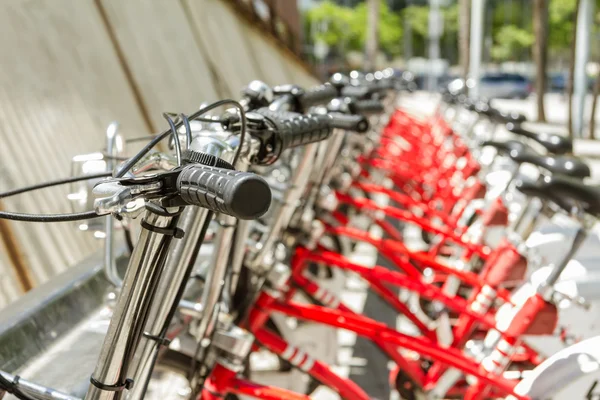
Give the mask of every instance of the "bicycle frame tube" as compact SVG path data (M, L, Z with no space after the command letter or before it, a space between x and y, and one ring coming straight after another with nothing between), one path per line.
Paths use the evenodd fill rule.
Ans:
M323 384L337 391L343 399L350 400L367 400L371 398L357 385L349 379L341 377L331 370L327 364L315 359L300 349L291 345L276 334L263 327L254 333L256 338L263 346L283 359L287 360L293 365L307 373Z
M290 187L285 193L282 206L278 209L271 225L271 228L258 253L250 263L252 269L258 269L262 267L268 255L272 253L276 241L280 236L282 229L287 226L296 208L297 202L302 195L313 164L318 143L312 143L304 147L304 152L291 180Z
M423 230L434 234L442 236L444 241L449 241L457 245L464 247L467 251L466 258L470 258L473 253L485 260L489 254L489 250L483 246L464 241L459 235L455 234L452 230L445 227L435 227L425 218L421 218L416 216L411 212L390 206L381 206L372 200L366 199L351 198L350 196L338 194L338 199L342 202L353 206L360 210L377 211L383 212L386 216L414 224Z
M155 298L159 301L153 301L149 314L148 323L144 331L155 337L161 337L167 332L170 322L170 312L178 299L177 295L189 278L189 265L196 258L197 242L201 238L203 226L210 211L194 206L189 206L183 211L178 225L185 233L184 238L176 241L167 258L160 284L157 289ZM128 392L128 399L143 399L147 385L153 370L154 364L160 348L160 344L154 340L145 339L140 354L132 363L133 379L137 384Z
M237 371L222 363L217 363L209 377L204 384L204 388L198 400L220 400L224 398L227 393L264 400L310 400L309 396L296 393L287 390L269 386L261 385L244 380L237 377Z
M476 377L482 382L495 387L507 394L513 394L513 389L517 382L508 380L500 376L482 371L479 367L479 363L466 358L461 351L452 348L442 347L436 343L421 337L409 336L398 332L388 327L384 324L363 316L313 305L305 305L292 302L284 304L263 293L256 304L263 309L282 313L289 316L309 321L317 322L352 331L361 336L368 338L377 344L384 343L414 351L429 358L439 361Z
M128 356L132 357L142 335L148 313L148 309L154 299L154 292L153 288L159 281L172 237L146 228L142 229L137 244L132 253L127 270L101 350L99 360L91 379L93 379L85 396L85 400L113 399L119 395L127 384L124 380L128 371ZM143 219L147 225L162 228L169 228L175 224L177 217L159 215L147 210Z
M207 277L202 294L201 303L206 311L205 316L199 322L195 335L198 342L202 342L202 339L210 337L214 331L220 309L217 305L221 299L223 288L225 284L225 277L229 263L229 257L237 220L233 217L226 215L221 215L219 218L220 229L214 242L215 247L212 262L212 266ZM244 163L243 169L247 169L247 164ZM226 304L223 306L227 307L230 305ZM228 312L230 310L222 310Z
M449 308L462 314L467 315L487 327L495 327L495 322L492 316L487 314L479 314L469 309L470 304L462 298L457 296L448 296L439 288L426 284L419 280L412 279L404 274L379 266L367 267L351 262L344 257L332 252L322 251L308 253L305 249L300 251L299 260L294 263L293 277L295 282L300 284L307 288L310 286L309 281L303 273L308 261L319 262L331 266L351 271L358 274L370 283L372 288L400 312L406 313L407 317L413 315L406 306L383 285L383 282L415 292L427 299L440 302ZM432 331L422 325L422 332L426 337L428 333L432 334L431 339L435 338ZM315 283L311 282L315 286L311 291L320 289ZM418 319L412 323L418 324Z
M170 312L178 298L178 294L185 285L191 272L189 266L197 254L197 246L202 234L202 229L209 214L207 210L196 207L188 206L182 213L178 226L185 232L185 236L175 243L167 258L160 284L156 291L155 298L160 300L152 303L147 326L145 328L145 333L158 337L165 335L169 327L171 317ZM128 399L143 399L161 344L154 340L146 339L138 357L132 362L133 378L137 384L128 393ZM199 143L191 142L200 151L228 161L233 159L235 147L228 143L229 133L223 132L222 138L214 137L202 137ZM216 253L216 261L228 258ZM204 294L210 292L211 286L205 286ZM211 312L212 308L205 308L206 302L202 302L203 309ZM210 315L206 315L201 321L208 320Z

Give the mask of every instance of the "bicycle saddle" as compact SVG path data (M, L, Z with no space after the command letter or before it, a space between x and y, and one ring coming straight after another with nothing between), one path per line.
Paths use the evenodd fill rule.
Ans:
M469 109L478 113L485 115L494 121L499 123L506 124L511 123L515 124L519 124L526 121L526 117L522 114L513 111L507 112L501 111L496 108L492 107L488 101L480 100L470 105Z
M570 212L574 206L579 206L586 212L596 216L600 216L600 187L588 185L579 180L563 176L546 176L538 182L516 182L517 189L529 196L535 196L547 200L552 201L560 207Z
M504 154L508 154L512 151L523 151L528 147L524 144L516 140L508 140L503 142L497 141L490 140L482 142L481 146L490 146L496 149L499 153Z
M562 155L568 153L572 153L573 149L573 144L572 140L557 134L543 133L536 133L523 128L519 123L510 122L505 125L507 130L515 134L526 137L535 141L541 145L550 153Z
M537 197L543 200L547 200L552 202L568 212L570 212L572 208L572 204L565 199L549 190L547 186L544 182L528 181L519 180L515 182L515 188L521 192L525 195L529 197Z
M553 174L563 175L575 178L581 179L592 176L591 175L590 167L582 160L573 156L553 156L541 155L533 151L525 145L522 149L517 149L509 152L508 154L511 159L518 163L529 163L545 169L549 171Z

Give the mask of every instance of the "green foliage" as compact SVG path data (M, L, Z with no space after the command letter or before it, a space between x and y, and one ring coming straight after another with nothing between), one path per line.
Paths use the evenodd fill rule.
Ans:
M339 6L331 1L327 0L307 12L305 16L305 29L306 37L313 41L323 41L329 46L336 49L363 51L365 46L368 10L366 4L362 3L353 8ZM389 55L396 56L401 52L402 36L402 21L400 15L391 11L384 1L380 7L379 41L381 49Z
M315 41L324 41L328 46L332 47L337 45L346 39L349 29L352 11L352 9L340 6L329 0L323 2L317 7L312 8L306 13L305 22L306 37L310 37Z
M422 6L413 5L406 7L403 11L403 15L406 20L410 22L413 34L413 44L414 56L426 56L426 46L428 41L429 23L429 6ZM458 40L457 36L459 27L459 11L458 4L454 3L446 7L442 7L441 10L443 21L443 32L440 40L442 44L442 57L448 59L452 62L456 62L458 53Z
M428 34L429 8L428 6L410 6L405 8L403 12L410 24L414 35L426 38Z
M381 49L390 55L395 56L401 53L401 47L403 31L402 28L402 20L399 14L391 12L385 2L381 2L379 14L379 44ZM367 3L360 3L354 10L351 17L351 27L350 48L357 50L363 50L366 39L366 30L368 14Z
M305 36L309 41L322 40L335 52L339 54L350 50L363 51L365 46L367 19L367 6L365 1L358 1L353 8L337 5L333 0L325 0L305 14ZM491 13L486 19L486 29L491 32L492 44L489 55L496 61L530 59L531 55L530 49L534 42L532 14L532 1L512 1L488 0L487 6ZM421 2L411 1L412 5L402 8L400 12L391 11L388 7L388 1L381 1L379 37L381 49L390 56L402 55L404 29L406 22L410 23L412 34L412 47L414 56L425 56L428 39L429 9L425 1ZM574 18L577 0L548 0L548 44L550 51L550 57L564 57L569 54L572 42L575 23ZM458 50L459 10L456 0L441 9L444 22L443 35L441 39L443 57L453 62L457 61ZM596 4L594 34L600 33L600 0L595 0Z
M550 0L549 5L549 18L548 41L549 48L553 50L568 50L571 46L573 36L575 9L576 11L577 0Z
M529 30L523 29L513 25L505 25L498 30L494 38L494 45L492 46L491 53L492 58L497 61L504 61L514 59L516 54L524 49L530 48L534 42L534 34Z

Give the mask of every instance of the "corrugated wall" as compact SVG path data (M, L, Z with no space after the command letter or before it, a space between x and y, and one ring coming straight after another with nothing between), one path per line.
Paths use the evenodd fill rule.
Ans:
M188 0L164 2L106 0L90 1L55 0L9 1L0 2L0 146L0 191L69 175L70 160L73 155L99 150L103 147L105 127L113 120L119 120L122 132L127 138L164 129L162 111L179 111L190 112L203 102L225 97L237 98L241 88L252 79L261 79L270 84L293 83L308 86L317 82L291 56L240 17L222 0ZM23 290L15 271L15 263L27 268L34 287L84 258L100 246L100 242L76 231L71 223L44 224L9 222L0 232L11 230L19 246L9 249L0 241L0 307L15 299ZM0 207L6 210L36 213L70 212L64 187L2 200Z

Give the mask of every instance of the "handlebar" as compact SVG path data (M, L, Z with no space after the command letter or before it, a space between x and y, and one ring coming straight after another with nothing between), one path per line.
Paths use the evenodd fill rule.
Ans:
M341 91L341 95L345 97L358 98L363 98L369 95L370 93L370 88L366 86L344 86Z
M243 172L197 164L184 166L177 179L177 188L182 199L188 204L202 207L213 211L227 214L240 219L254 219L266 214L271 202L271 193L268 183L261 177L253 173Z
M375 114L380 114L384 112L384 106L380 100L374 99L370 99L366 100L358 100L349 104L350 111L356 114L370 115Z
M351 115L340 113L334 112L328 113L331 117L331 127L334 128L361 133L367 132L370 126L367 118L363 115Z
M305 110L313 106L319 105L327 103L338 96L338 91L332 84L326 83L307 90L300 94L299 94L297 98L301 109Z

